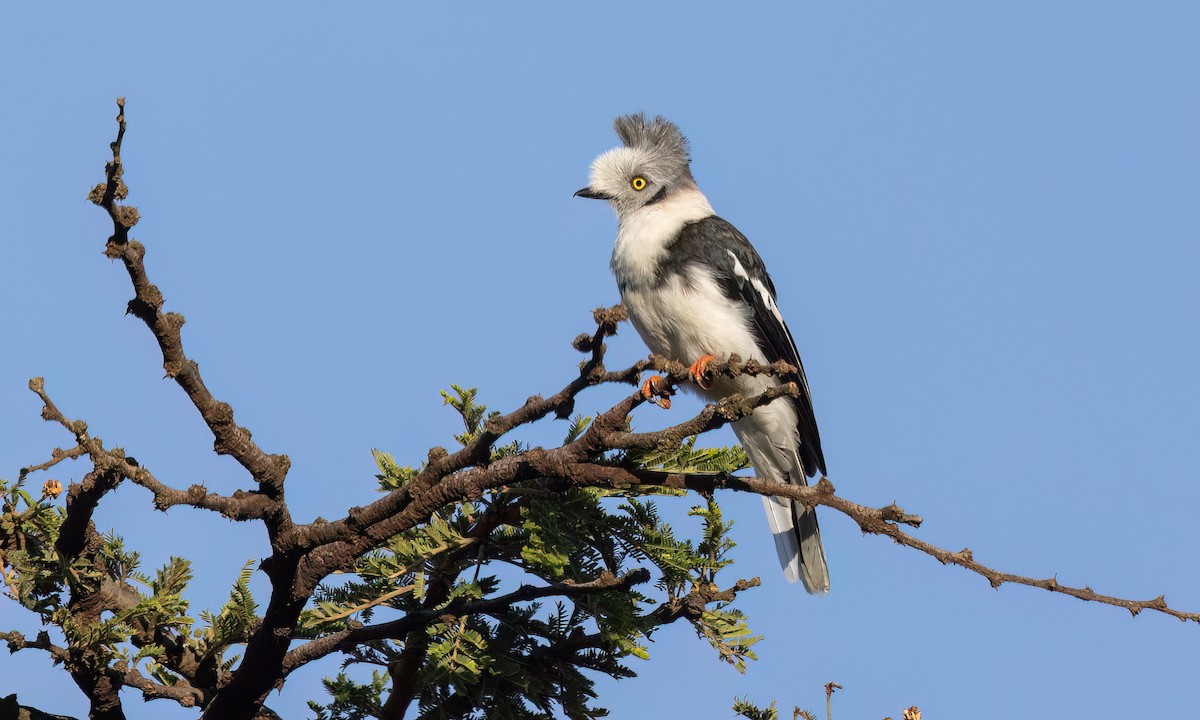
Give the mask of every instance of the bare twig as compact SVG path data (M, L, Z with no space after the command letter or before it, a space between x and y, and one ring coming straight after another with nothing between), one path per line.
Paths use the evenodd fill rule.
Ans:
M46 631L42 631L33 639L28 638L18 631L10 631L0 636L6 643L10 653L25 649L39 649L48 652L56 663L66 662L69 657L67 649L53 644L50 640L49 635Z
M36 465L32 465L21 469L19 473L19 479L24 480L28 475L33 473L47 470L68 459L77 459L82 456L86 455L86 450L81 446L77 446L65 451L60 448L56 448L52 451L50 460Z
M827 720L831 720L831 698L836 689L842 689L841 685L835 682L830 682L825 685Z
M1087 586L1080 588L1061 584L1056 577L1040 579L1003 572L977 562L968 548L954 553L918 539L900 529L901 524L919 528L922 522L920 516L909 514L895 504L879 508L863 506L836 495L833 485L824 477L813 487L798 486L764 479L720 474L692 474L666 473L640 469L597 467L584 473L589 476L578 480L582 484L594 484L618 489L644 484L691 490L707 494L723 489L790 498L812 505L826 506L853 519L865 533L887 536L900 544L926 554L944 564L956 565L982 576L996 589L1006 583L1029 586L1063 594L1085 601L1101 603L1123 608L1135 616L1144 610L1157 611L1184 621L1200 622L1200 613L1183 612L1169 607L1162 595L1149 600L1131 600L1097 593Z
M119 480L127 479L153 492L156 507L162 511L179 504L215 511L231 519L242 520L263 518L271 509L270 501L260 493L237 491L230 497L208 492L200 485L193 485L186 490L179 490L163 484L149 471L119 449L106 449L101 439L89 436L87 422L67 418L50 398L42 378L33 378L28 385L44 403L42 415L45 420L56 422L74 434L79 444L70 451L56 450L50 462L24 469L31 472L50 466L64 459L87 455L95 468L102 469L111 486L103 485L110 491ZM97 482L86 477L82 484L72 484L68 497L85 495L93 508L100 498Z
M88 198L108 212L115 230L106 243L105 256L122 261L131 280L135 295L126 308L150 329L162 352L164 370L185 392L214 436L214 451L231 456L249 472L258 485L257 491L270 502L259 509L274 550L263 566L271 582L272 591L262 622L247 644L243 660L233 678L205 712L207 717L234 717L233 708L243 708L254 702L260 703L273 681L261 677L275 671L282 660L306 599L295 597L292 591L298 559L284 538L294 524L284 499L284 481L291 463L286 455L267 454L252 440L250 431L234 422L233 407L216 399L204 383L197 364L185 354L180 330L184 323L183 315L163 312L164 299L160 290L150 281L144 263L145 247L128 235L140 217L135 207L116 204L128 196L120 153L125 132L124 99L119 98L118 137L111 145L113 159L106 164L106 181L93 189ZM203 505L207 496L196 494L195 503L167 493L144 474L135 473L150 487L159 491L156 497Z
M1163 595L1147 600L1131 600L1097 593L1087 586L1081 588L1060 584L1055 576L1043 580L1000 571L977 562L968 548L955 552L948 551L908 535L897 526L886 523L878 523L864 531L886 535L899 544L912 548L933 557L944 564L956 565L982 576L995 588L1007 583L1029 586L1067 595L1085 601L1110 605L1126 609L1135 617L1145 610L1157 611L1185 622L1190 621L1200 623L1200 613L1183 612L1169 607Z
M144 263L145 246L129 237L129 230L140 220L136 207L116 204L128 196L128 189L123 180L124 169L120 155L126 127L123 98L118 98L118 137L112 144L112 160L106 164L106 181L92 190L88 198L109 213L115 231L107 243L105 253L108 258L122 260L133 285L136 297L128 303L128 312L141 319L152 332L160 348L167 377L174 379L190 398L214 436L214 448L217 453L230 455L246 469L259 484L259 491L274 499L282 499L285 477L290 465L287 455L268 455L252 440L250 430L235 424L232 406L215 399L202 379L198 365L186 356L180 331L185 321L183 315L162 312L164 301L162 293L149 279ZM276 519L268 525L291 526L285 505L276 506Z

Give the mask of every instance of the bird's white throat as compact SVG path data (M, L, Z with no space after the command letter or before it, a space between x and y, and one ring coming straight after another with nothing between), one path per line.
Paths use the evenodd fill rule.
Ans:
M684 225L714 215L713 210L707 199L698 188L676 189L660 202L641 207L618 218L619 227L611 261L612 270L621 286L642 286L653 282L657 268L667 251L668 246L676 237Z

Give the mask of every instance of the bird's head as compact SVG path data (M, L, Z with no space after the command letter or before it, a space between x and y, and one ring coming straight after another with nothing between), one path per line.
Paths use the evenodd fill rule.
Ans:
M649 120L640 112L615 118L614 127L623 144L600 155L592 164L589 185L574 194L580 197L609 200L620 220L646 207L662 201L677 192L696 189L691 175L688 142L675 124L659 116Z

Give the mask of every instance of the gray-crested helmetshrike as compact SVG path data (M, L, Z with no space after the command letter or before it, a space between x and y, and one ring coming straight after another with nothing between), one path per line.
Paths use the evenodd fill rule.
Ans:
M825 474L825 464L807 382L796 346L775 301L775 288L758 253L736 228L716 215L691 174L688 142L676 125L660 117L649 119L639 113L618 117L613 124L623 145L601 154L592 164L589 184L575 195L607 200L615 210L619 224L611 264L624 305L635 328L652 352L690 365L701 396L713 401L737 393L749 397L780 383L795 382L800 390L799 397L782 396L731 425L759 477L806 485L809 477ZM829 576L815 511L787 498L762 498L787 580L802 580L809 593L828 592ZM705 380L706 364L733 354L767 363L781 360L797 368L796 374L782 377L750 376ZM654 394L649 380L642 391L649 398Z

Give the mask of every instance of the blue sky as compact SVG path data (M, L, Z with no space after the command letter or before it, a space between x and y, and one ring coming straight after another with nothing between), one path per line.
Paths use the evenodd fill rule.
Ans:
M809 373L831 477L844 496L873 505L894 501L927 519L918 536L998 567L1142 599L1162 594L1179 609L1200 610L1194 559L1200 424L1200 289L1200 95L1196 91L1200 10L1193 3L871 3L782 3L740 9L710 3L401 7L377 5L77 6L57 14L13 5L0 28L5 159L0 191L7 238L0 285L0 476L10 478L69 438L41 421L26 379L42 374L60 407L179 487L200 481L226 492L245 483L233 461L211 455L211 437L176 385L162 380L161 360L146 329L122 312L131 292L124 271L101 256L107 220L83 198L102 175L117 95L128 96L127 178L144 220L135 230L170 309L187 315L184 339L211 387L267 450L291 455L290 500L300 517L333 516L372 497L371 446L417 463L430 445L449 444L456 423L436 392L452 383L480 386L482 399L500 410L563 385L579 360L568 341L589 325L590 309L618 299L607 265L616 223L604 207L572 198L595 155L612 146L611 117L639 109L673 118L692 139L695 175L717 210L751 238L768 264ZM745 677L718 663L685 626L660 632L638 679L601 686L615 717L722 716L735 695L818 709L824 682L839 681L838 716L880 718L917 703L931 717L1180 716L1197 708L1196 627L1022 588L990 589L984 580L860 533L848 519L822 515L834 592L814 599L781 579L757 497L726 497L727 512L737 521L739 575L764 578L743 604L765 640ZM152 512L145 491L125 486L98 513L100 527L119 526L151 566L176 553L196 559L195 609L219 605L242 562L267 554L262 533L193 511ZM0 689L53 712L86 714L66 675L34 651L0 658ZM295 675L272 707L297 719L326 667ZM186 718L194 713L129 697L130 718ZM632 361L646 352L630 328L609 344L614 358ZM679 419L698 405L639 411L644 428ZM0 611L0 629L31 627L12 602ZM582 399L581 411L605 408L616 392ZM563 429L550 424L527 437L550 443ZM84 474L79 464L57 474L66 481Z

